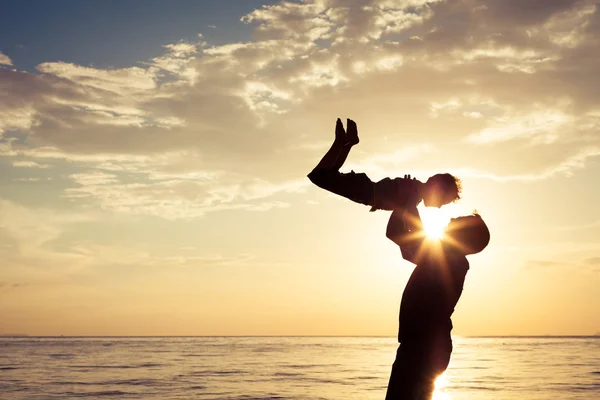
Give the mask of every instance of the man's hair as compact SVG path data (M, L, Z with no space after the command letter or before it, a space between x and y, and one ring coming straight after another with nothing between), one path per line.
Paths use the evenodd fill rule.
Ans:
M490 233L487 226L479 214L475 211L472 215L459 217L451 220L446 231L446 236L450 239L449 243L457 248L465 255L479 253L488 245L490 238Z
M445 201L448 203L456 201L460 199L460 195L462 188L462 184L460 179L448 173L441 174L437 174L432 176L427 180L439 188L444 194L444 199L448 201Z

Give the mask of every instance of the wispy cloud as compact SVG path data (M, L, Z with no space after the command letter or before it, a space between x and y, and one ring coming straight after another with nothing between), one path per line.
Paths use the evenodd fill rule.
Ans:
M231 187L250 188L259 181L275 186L297 181L313 165L305 157L323 138L335 115L346 114L368 128L361 144L362 160L351 168L392 173L417 157L440 148L440 154L460 154L453 168L462 175L505 181L533 181L576 172L597 154L600 105L594 87L597 67L593 59L584 55L598 51L596 8L590 0L523 7L511 1L513 9L488 0L473 8L468 1L449 2L437 1L386 2L368 1L360 7L318 1L282 2L257 9L241 19L253 29L255 41L212 46L200 34L195 41L167 44L162 55L127 68L98 68L63 62L45 62L37 66L39 74L0 68L0 93L11 93L0 97L0 132L17 131L29 140L14 140L6 135L0 146L1 156L18 157L14 167L50 166L50 160L61 160L83 170L69 175L78 186L67 190L67 197L97 201L100 207L162 215L199 215L222 206L258 209L285 203L275 197L280 190L263 197L262 207L244 201L245 188L236 193ZM523 144L540 147L552 157L518 161L519 171L500 174L481 161L485 153L518 151ZM99 174L129 173L136 176L130 180L114 177L114 182L82 182L86 170ZM210 176L220 177L197 185L189 177ZM160 204L167 204L178 213L152 211ZM180 181L154 178L171 174ZM136 208L142 198L152 206Z
M48 164L40 164L34 161L15 161L11 164L15 167L30 168L37 168L44 169L51 168L52 166Z
M513 139L527 139L534 143L550 144L556 140L571 120L569 116L560 111L552 110L544 110L531 113L527 115L508 117L499 117L494 119L491 126L484 128L481 132L469 136L468 140L478 144L482 144L512 140Z
M12 60L6 55L1 52L0 53L0 65L4 65L11 66L13 65Z

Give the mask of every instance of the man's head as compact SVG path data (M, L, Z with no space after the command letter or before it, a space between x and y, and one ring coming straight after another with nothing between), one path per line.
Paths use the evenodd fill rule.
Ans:
M472 215L452 218L445 231L445 243L464 255L473 254L480 252L488 245L490 238L490 233L487 226L479 214L475 213Z
M459 179L448 173L438 174L430 177L425 183L421 192L425 206L430 207L441 207L441 206L460 199L461 183Z

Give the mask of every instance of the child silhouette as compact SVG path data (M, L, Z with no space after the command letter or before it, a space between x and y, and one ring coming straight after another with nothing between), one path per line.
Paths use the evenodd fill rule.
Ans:
M378 209L391 210L404 206L409 193L416 192L417 199L424 201L425 206L440 207L458 199L460 195L460 180L448 173L435 175L429 178L425 183L415 180L408 180L404 178L387 178L375 183L370 180L366 174L352 172L346 173L339 172L353 146L359 143L357 125L353 120L347 119L347 133L339 117L336 122L335 138L331 147L318 164L307 177L317 186L361 204L370 205L373 212Z

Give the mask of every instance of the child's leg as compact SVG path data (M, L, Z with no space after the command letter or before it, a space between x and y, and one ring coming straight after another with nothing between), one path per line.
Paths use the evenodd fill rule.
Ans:
M352 146L358 142L356 125L353 120L348 120L348 136L344 130L341 120L339 118L336 122L336 131L334 143L318 164L308 176L311 181L317 186L361 204L372 205L373 197L373 182L364 174L357 174L353 172L348 174L340 173L339 170L345 161Z
M315 168L315 170L320 169L332 169L338 171L348 155L350 149L345 147L346 141L347 143L346 134L343 125L339 117L336 122L335 133L335 138L333 143L329 149ZM340 165L339 161L340 157L342 160Z
M343 165L350 151L353 146L359 143L358 132L356 123L353 120L347 119L347 133L345 138L346 140L344 145L339 153L338 158L335 165L338 171Z

